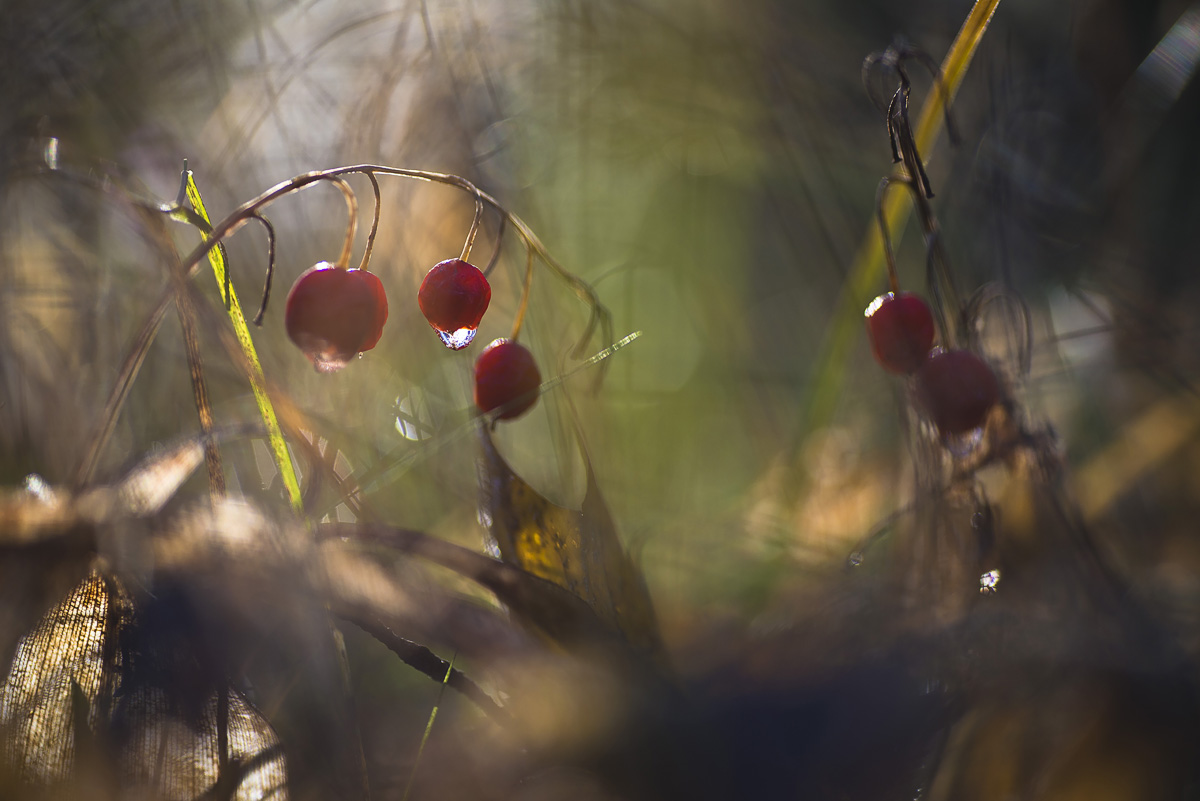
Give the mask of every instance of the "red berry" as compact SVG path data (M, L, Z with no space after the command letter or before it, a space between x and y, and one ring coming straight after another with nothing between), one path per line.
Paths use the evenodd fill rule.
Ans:
M894 373L912 373L924 363L933 344L935 333L934 321L929 308L920 296L906 291L895 294L889 293L877 297L865 310L866 324L871 345L876 359L884 369Z
M374 302L374 315L372 319L372 325L368 334L364 339L359 348L360 353L374 348L381 338L383 327L388 317L388 304L382 281L372 273L355 269L348 271L353 274L357 274L357 278L368 287Z
M418 304L423 314L448 347L457 350L464 348L472 341L479 324L490 303L491 292L489 283L483 273L474 266L461 259L455 258L438 263L426 274L418 293Z
M388 316L388 306L385 293L379 278L372 273L356 269L341 269L328 262L321 262L303 273L293 285L286 302L285 325L289 338L304 352L319 372L333 372L340 369L358 353L371 349L377 344Z
M501 407L506 407L496 419L513 419L523 414L536 403L541 376L531 353L521 345L508 339L497 339L488 345L480 354L475 364L475 377L474 396L476 405L485 413Z
M960 435L980 427L985 420L988 412L1000 400L1000 385L993 370L982 358L967 350L938 350L932 353L916 374L916 396L919 403L943 435Z

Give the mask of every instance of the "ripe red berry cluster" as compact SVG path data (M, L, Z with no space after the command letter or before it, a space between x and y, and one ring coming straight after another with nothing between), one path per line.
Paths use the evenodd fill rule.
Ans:
M487 279L479 269L459 257L438 263L427 274L418 292L418 303L426 319L448 348L458 350L467 347L473 339L490 302L491 292ZM476 361L474 371L474 399L477 406L484 414L499 409L496 419L513 419L522 415L536 404L541 378L532 354L522 345L508 339L496 339L483 350Z
M874 356L884 369L892 373L914 375L916 401L944 436L962 435L980 427L1000 397L1000 386L995 374L985 360L968 350L933 348L935 325L929 307L920 296L906 291L878 296L865 310L867 330Z
M356 355L371 349L379 342L388 314L387 299L379 278L362 269L346 269L325 261L302 273L293 286L286 301L285 326L289 337L321 372L339 371ZM461 258L440 262L428 272L418 292L418 306L446 346L456 351L469 346L490 303L491 290L485 274ZM497 339L481 352L474 369L476 405L485 413L500 410L495 419L513 419L525 413L536 403L541 377L531 352L513 340Z

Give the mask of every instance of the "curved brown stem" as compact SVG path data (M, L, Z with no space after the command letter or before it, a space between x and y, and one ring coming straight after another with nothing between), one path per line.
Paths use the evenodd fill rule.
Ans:
M577 296L589 306L590 316L583 333L572 351L572 358L582 358L596 329L600 328L606 347L612 344L612 315L603 305L591 285L566 270L552 255L526 222L505 208L492 196L481 190L468 180L457 175L369 164L359 164L303 174L278 184L240 206L211 228L211 232L182 262L189 277L210 250L245 225L256 212L285 196L304 189L316 183L351 174L365 174L390 175L452 186L467 192L494 209L510 224L544 264L570 287Z
M927 235L927 283L932 309L943 337L942 346L949 348L956 347L959 340L959 328L963 321L964 313L959 305L957 293L952 276L948 268L944 251L941 242L940 232L936 229Z
M869 55L865 58L861 70L861 79L868 96L879 111L890 110L890 101L885 102L882 98L887 96L876 95L875 86L871 79L872 72L875 67L885 65L885 60L888 51L880 51Z
M887 118L886 122L893 163L900 163L901 159L898 148L896 130L893 119L900 92L899 89L887 106Z
M939 64L927 53L919 48L907 47L903 52L903 57L914 58L930 73L938 92L941 97L946 130L951 143L957 145L961 140L951 112L951 101L950 94Z
M274 227L267 218L255 211L251 216L262 224L266 231L268 242L268 262L260 307L252 322L257 326L261 326L266 312L271 290L275 263L276 245L276 235ZM229 297L228 290L225 297ZM229 271L225 270L227 277Z
M515 319L510 339L515 342L518 338L526 312L531 291L534 261L532 248L526 247L527 256L525 276L520 303Z
M468 261L469 256L480 227L484 208L483 200L479 195L477 190L475 200L475 211L472 223L467 235L460 258L463 261Z
M349 263L357 228L358 207L356 197L353 191L345 180L336 176L330 176L326 179L335 184L342 192L347 204L348 214L348 222L346 235L342 251L336 263L338 269L349 269Z
M894 250L886 222L884 203L886 192L892 185L902 185L911 192L920 217L926 244L927 271L926 278L931 303L939 331L943 333L943 344L949 346L957 341L957 332L961 315L958 307L957 294L952 275L948 269L946 257L941 241L940 230L926 198L910 176L888 176L881 180L877 193L876 204L876 216L880 231L889 278L890 291L899 292L899 284ZM948 308L953 310L952 314L947 313Z
M369 272L369 262L371 257L381 215L381 195L378 182L374 175L370 173L366 174L371 183L374 197L374 209L372 223L368 236L363 256L358 269Z
M503 237L507 224L507 218L501 214L499 220L494 249L487 265L482 271L485 277L489 276L497 264L502 250Z
M882 179L877 189L876 202L876 216L884 251L890 291L896 293L900 291L894 248L891 239L884 210L884 201L887 190L894 184L902 184L911 191L916 191L912 184L910 179L898 176L889 176Z
M900 88L907 94L911 84L903 65L906 60L915 60L928 71L932 78L941 100L947 132L952 144L957 144L960 139L951 111L951 102L950 93L940 67L934 59L923 50L904 42L899 42L883 51L869 55L864 61L862 69L862 81L869 97L874 105L882 111L885 107L876 91L876 87L870 78L874 68L878 67L887 72L895 73L900 78ZM895 94L886 106L889 119L893 110Z
M932 199L934 194L913 136L908 114L908 98L909 94L907 86L903 86L897 91L895 109L891 123L899 150L901 159L910 175L919 179L927 199Z

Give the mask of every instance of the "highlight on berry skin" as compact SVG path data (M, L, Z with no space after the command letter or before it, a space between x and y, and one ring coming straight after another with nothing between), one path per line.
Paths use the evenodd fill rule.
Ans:
M329 262L321 262L303 273L295 282L286 300L285 325L288 336L310 360L318 372L327 373L339 371L355 356L376 347L389 313L386 295L379 277L365 270L341 268Z
M935 326L932 314L928 306L920 296L909 292L893 293L889 292L874 299L864 311L869 339L875 359L887 371L899 374L909 374L915 372L927 359L935 338Z
M521 416L536 404L541 377L533 356L529 350L512 340L501 338L493 341L480 354L475 363L474 384L474 397L477 407L485 413L498 409L503 410L496 416L496 420L510 420Z
M418 304L424 316L446 346L454 350L460 350L470 344L489 305L491 296L490 284L479 269L459 257L437 263L425 277L418 292Z

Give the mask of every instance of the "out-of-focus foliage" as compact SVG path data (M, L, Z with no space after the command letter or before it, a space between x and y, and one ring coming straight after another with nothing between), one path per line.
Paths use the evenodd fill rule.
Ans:
M971 459L949 456L910 407L907 385L877 370L861 340L848 354L831 421L811 425L814 368L891 162L886 126L859 83L863 57L902 36L940 60L970 9L970 2L521 2L441 0L163 3L5 0L0 18L0 481L0 656L14 661L0 696L0 796L242 798L285 783L289 797L508 798L1177 798L1195 794L1200 644L1196 385L1200 139L1195 12L1187 2L1003 0L953 106L961 141L923 154L950 267L964 295L995 281L1029 310L1032 370L1021 370L1016 317L992 307L980 334L1009 391ZM391 313L379 345L336 376L316 375L282 330L285 290L304 269L336 255L345 235L343 198L329 186L287 196L267 210L277 233L275 293L254 345L290 436L308 519L292 512L211 280L193 277L195 349L168 315L147 351L90 480L77 480L137 334L173 280L169 250L191 251L197 233L173 222L165 242L136 200L171 201L186 157L214 220L278 182L313 169L369 162L463 174L526 220L566 268L594 286L621 334L643 334L609 358L602 388L570 352L589 314L568 286L538 267L522 337L553 384L528 416L496 426L481 453L471 409L472 349L447 352L417 311L416 287L433 263L458 255L475 206L452 187L381 177L382 220L370 267L386 285ZM195 439L182 474L147 479L154 499L130 506L128 481L199 429L190 363L201 365L228 498L201 474ZM525 255L511 228L504 232L479 342L508 334L520 301ZM230 277L247 304L262 285L267 250L262 229L248 224L226 241ZM924 292L925 250L912 232L897 247L902 284ZM496 215L486 212L475 253L481 262L498 242ZM484 537L506 511L511 519L493 559ZM370 209L371 184L351 175L362 209ZM451 662L435 725L417 750ZM916 100L931 88L914 70Z

